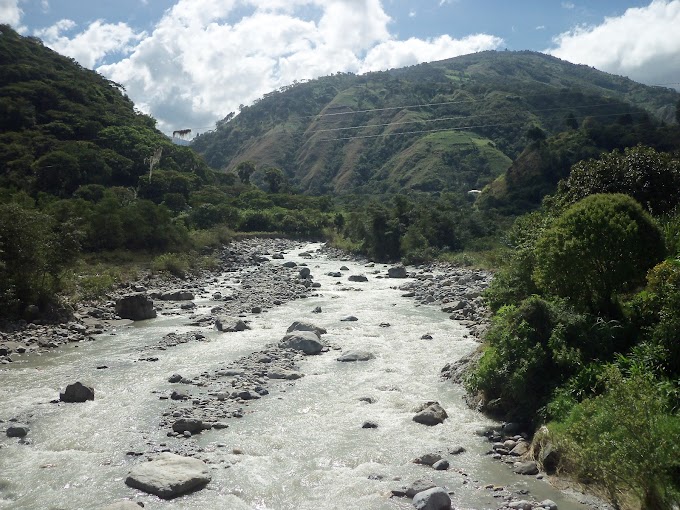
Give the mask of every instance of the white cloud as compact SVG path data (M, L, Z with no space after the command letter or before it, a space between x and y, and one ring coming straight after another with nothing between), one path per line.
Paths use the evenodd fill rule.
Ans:
M124 52L131 49L129 45L145 37L145 33L137 34L129 26L124 23L111 24L98 20L90 24L85 30L71 38L64 33L71 31L77 26L73 20L62 19L50 27L34 31L35 35L43 39L44 43L56 51L74 58L85 67L93 67L108 54L115 52Z
M249 104L264 94L297 80L310 79L337 72L362 72L409 65L497 47L502 43L499 38L481 34L457 40L446 35L429 40L412 39L398 42L390 32L391 20L379 0L177 0L174 6L166 12L149 34L135 34L126 24L111 25L99 20L77 34L73 23L65 20L40 32L46 44L77 59L82 65L95 66L108 52L123 51L127 56L117 62L98 66L97 71L123 85L138 107L158 119L160 128L167 132L182 128L204 131L213 127L215 121L236 110L240 104Z
M538 31L545 30L546 28L546 26L544 25L540 25L535 27L535 29Z
M417 12L413 9L409 11L408 16L412 18L416 16L417 14Z
M20 0L0 0L0 23L7 24L16 27L19 25L23 12L19 6Z
M563 1L561 4L562 8L570 10L575 8L575 4L572 2L567 1Z
M620 16L606 18L601 24L594 26L579 26L554 38L555 47L546 51L558 57L575 63L586 64L608 72L627 76L635 80L650 84L680 82L680 4L680 0L653 0L648 6L640 8L629 8Z
M367 54L362 65L361 72L380 70L402 67L428 61L440 60L466 54L497 48L503 44L503 39L485 34L476 34L460 39L453 39L449 36L445 35L429 40L424 40L413 38L403 41L388 41L380 44L371 49Z

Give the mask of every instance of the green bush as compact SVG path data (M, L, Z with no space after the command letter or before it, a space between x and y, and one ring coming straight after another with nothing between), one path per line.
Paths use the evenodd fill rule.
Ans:
M618 368L609 366L603 377L606 390L602 395L587 400L576 406L569 417L564 435L564 445L569 455L574 460L581 478L602 485L607 491L612 501L617 505L624 489L637 495L644 510L667 510L680 501L680 417L669 413L667 400L658 390L652 377L648 374L637 373L628 379L624 378Z
M568 298L577 308L595 313L614 313L615 293L633 290L643 283L648 269L663 258L664 248L660 230L640 205L627 195L616 194L612 195L591 195L567 209L538 239L535 249L536 265L533 278L538 287L548 294Z
M152 262L152 269L156 272L167 272L180 278L185 278L191 267L189 256L185 254L169 253L165 253L154 258Z
M537 296L533 296L516 305L509 305L500 309L494 317L486 338L489 344L478 366L468 379L468 388L474 392L481 392L486 402L491 402L493 410L505 418L522 421L537 421L539 413L549 401L555 389L577 372L585 359L590 359L600 347L597 336L593 331L589 316L573 312L564 301L548 302Z

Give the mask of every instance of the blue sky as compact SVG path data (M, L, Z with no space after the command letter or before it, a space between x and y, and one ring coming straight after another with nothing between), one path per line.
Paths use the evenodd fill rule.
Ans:
M680 0L240 0L0 0L0 21L11 24L23 34L39 36L50 47L124 85L139 108L155 116L165 132L187 127L200 131L210 129L218 119L270 91L298 80L310 79L335 72L365 72L448 58L471 52L493 49L546 51L565 60L586 64L649 84L680 84Z

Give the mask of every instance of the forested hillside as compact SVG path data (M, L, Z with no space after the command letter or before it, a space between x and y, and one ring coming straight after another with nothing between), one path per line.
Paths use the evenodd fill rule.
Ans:
M392 71L360 75L340 74L293 85L268 94L252 106L242 107L238 115L231 113L218 123L215 130L197 137L193 145L213 168L231 171L244 161L253 161L260 169L272 166L282 169L291 182L312 193L427 191L465 191L482 188L504 172L531 142L582 126L593 129L626 123L637 126L673 121L679 94L669 89L647 86L535 52L484 52ZM645 140L634 134L627 137L626 146ZM614 148L594 142L594 152Z

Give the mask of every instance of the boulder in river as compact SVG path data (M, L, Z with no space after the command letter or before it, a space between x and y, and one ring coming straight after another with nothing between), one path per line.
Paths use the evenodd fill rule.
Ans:
M413 506L418 510L451 510L451 500L446 490L440 487L435 487L430 489L420 492L413 497Z
M92 387L86 386L79 382L68 385L63 393L60 393L60 399L62 402L75 403L81 403L90 400L94 400L94 390Z
M115 308L116 314L125 319L130 319L135 321L153 318L157 316L153 301L144 293L132 293L121 297L116 301Z
M251 329L244 321L239 319L237 320L221 317L215 318L215 325L218 331L225 332L238 332L247 330Z
M303 377L303 374L298 371L275 367L267 372L267 376L269 379L288 380L295 380Z
M210 482L211 477L205 464L197 459L169 453L162 453L157 459L138 465L131 470L125 481L126 485L158 496L164 499L172 499L193 490L200 489Z
M199 433L204 429L202 420L191 418L180 418L173 423L172 427L173 431L181 434L187 431L193 434Z
M311 274L311 272L309 268L307 267L303 267L299 270L299 274L300 278L305 279L309 278Z
M446 412L438 402L429 402L419 407L416 411L417 414L413 417L413 421L429 426L433 426L442 423L448 416Z
M175 290L167 291L160 294L160 299L166 301L177 301L194 300L195 297L193 293L187 290L183 290Z
M355 316L351 315L340 318L340 321L345 322L351 322L358 321L358 318Z
M537 463L533 461L529 461L525 462L518 462L514 463L513 467L513 471L517 474L526 475L535 475L539 473L539 471Z
M305 354L309 355L318 354L323 350L324 346L319 340L319 338L316 333L309 331L297 331L288 334L281 340L280 347L301 351Z
M372 353L365 351L351 351L344 354L337 358L337 361L344 362L366 361L376 358Z
M393 266L395 267L390 267L388 270L388 277L391 278L397 278L402 279L407 277L406 269L402 266Z
M350 275L348 278L349 281L354 282L367 282L368 280L368 278L364 275Z
M283 267L292 268L296 267L298 265L293 261L287 261L282 264Z
M18 423L13 423L7 428L6 433L7 437L25 437L31 429L26 425Z
M436 487L435 484L428 480L415 480L412 484L407 487L403 487L400 489L394 489L391 491L394 496L400 497L404 497L413 498L417 494L423 491Z
M296 331L310 331L315 333L319 337L323 334L327 334L327 330L325 328L317 326L309 322L303 321L294 321L288 328L286 332L289 333Z

